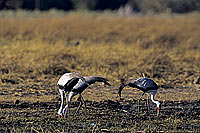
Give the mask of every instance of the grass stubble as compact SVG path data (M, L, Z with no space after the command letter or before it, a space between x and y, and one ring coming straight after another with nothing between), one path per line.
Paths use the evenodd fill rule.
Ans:
M121 132L150 131L199 131L198 123L200 122L199 113L199 105L200 91L199 87L195 82L200 72L200 18L196 16L182 15L184 16L158 16L154 15L126 17L120 17L116 15L85 15L77 13L72 13L62 17L56 16L24 17L19 15L15 17L7 17L1 14L0 27L0 73L1 77L0 84L1 96L0 94L1 108L1 131L7 131L16 132L20 131L43 132L47 131L54 132L63 132L86 131L94 132L101 131L123 131ZM94 85L86 90L83 95L86 100L89 107L87 111L88 115L84 115L84 109L75 117L70 116L67 118L57 119L57 110L59 107L60 98L56 87L56 83L60 76L65 72L72 72L75 71L85 75L99 75L108 78L113 86L106 88L99 84ZM123 95L124 101L120 101L116 96L119 83L121 78L134 78L142 76L143 74L147 77L154 79L158 84L160 88L155 98L162 102L163 110L160 117L155 117L154 107L149 114L144 106L142 111L138 113L135 108L138 99L141 92L135 89L128 88L123 90ZM76 42L77 40L81 44L77 46L67 46L67 44ZM17 99L21 102L18 104L14 104ZM73 108L78 103L74 102Z

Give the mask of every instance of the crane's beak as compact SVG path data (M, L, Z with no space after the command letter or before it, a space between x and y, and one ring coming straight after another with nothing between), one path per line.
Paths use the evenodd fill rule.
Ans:
M63 116L59 114L58 113L58 118L61 118Z
M157 107L157 116L159 116L160 112L160 107Z

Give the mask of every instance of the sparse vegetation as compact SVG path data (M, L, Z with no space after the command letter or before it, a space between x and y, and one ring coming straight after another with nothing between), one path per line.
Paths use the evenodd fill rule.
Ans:
M199 131L199 102L200 98L199 87L195 82L199 75L200 71L200 19L198 15L184 15L180 16L172 15L159 16L153 15L125 17L121 17L117 14L81 13L60 13L54 16L47 13L39 14L34 17L30 17L24 18L29 14L19 11L24 15L8 15L4 12L0 12L0 96L1 105L0 113L1 121L0 125L4 125L8 124L10 126L0 126L0 131L15 131L35 130L39 132L46 131L67 131L72 129L83 131L180 131ZM84 117L84 113L80 112L79 115L73 118L58 120L56 116L60 98L56 86L56 82L63 73L75 71L85 75L99 75L108 78L113 86L109 88L97 89L103 87L96 85L86 90L83 95L88 101L89 106L97 110L87 109L91 115ZM136 103L137 95L140 91L128 88L123 90L123 97L127 100L133 99L133 101L117 101L116 96L120 78L131 78L142 76L143 72L146 77L153 78L158 84L160 89L155 98L163 103L164 107L162 114L159 119L155 118L153 111L150 116L145 114L145 109L139 114L132 108ZM77 40L81 43L77 46L67 46L66 43L75 43ZM13 104L18 98L19 104ZM103 101L111 99L106 103L102 103ZM130 112L125 114L122 110ZM113 108L108 106L113 103ZM140 124L145 121L145 125ZM180 124L185 126L180 128ZM185 111L187 115L183 114Z

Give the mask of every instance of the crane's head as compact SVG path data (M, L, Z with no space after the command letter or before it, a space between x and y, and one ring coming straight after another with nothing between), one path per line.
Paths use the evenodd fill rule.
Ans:
M61 118L63 116L59 114L58 113L58 118Z
M64 117L63 116L63 112L62 114L61 109L59 109L58 114L58 118Z
M160 112L161 106L160 102L156 101L157 107L157 116L159 116Z

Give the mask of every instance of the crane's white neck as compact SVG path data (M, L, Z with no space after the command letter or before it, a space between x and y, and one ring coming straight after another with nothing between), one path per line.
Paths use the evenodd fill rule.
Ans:
M156 104L158 108L160 106L160 102L154 100L154 97L157 91L156 92L151 94L151 98L152 102Z

